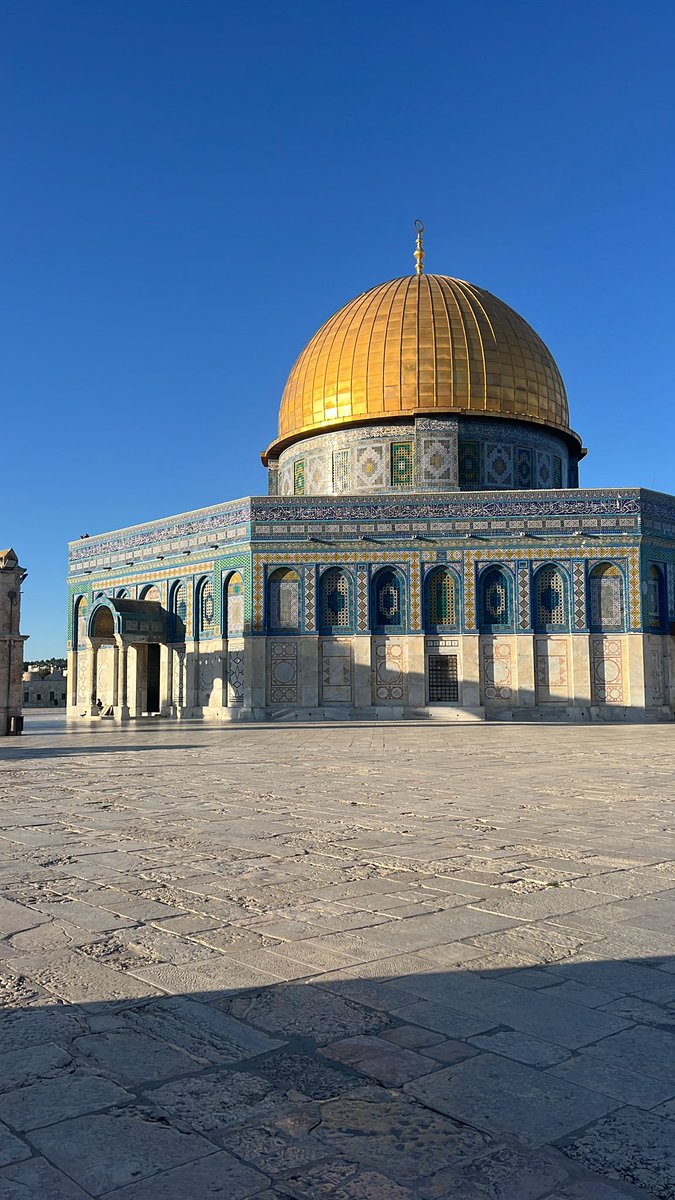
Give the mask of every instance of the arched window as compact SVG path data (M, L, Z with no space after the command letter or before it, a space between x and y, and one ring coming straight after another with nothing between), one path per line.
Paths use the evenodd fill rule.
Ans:
M568 628L568 598L566 578L562 570L554 565L548 564L539 568L534 576L533 597L533 627L538 632L558 631Z
M454 572L447 568L441 567L431 571L425 581L425 618L426 628L432 630L457 627L458 622L458 593L457 578Z
M120 588L117 592L117 599L128 598L128 593L126 588Z
M148 585L142 589L139 595L139 599L149 601L160 602L161 598L160 591L156 585Z
M229 639L243 636L245 611L244 602L245 597L243 577L238 571L229 576L226 591L226 635Z
M212 581L206 578L201 580L197 586L196 599L196 632L198 637L207 638L215 634L215 595Z
M624 630L624 582L622 572L616 564L606 563L594 567L589 576L590 628L592 632L615 632Z
M352 601L352 588L351 579L348 573L339 567L331 567L322 574L320 582L320 631L326 633L348 631L353 628Z
M481 628L488 632L501 629L513 628L511 587L509 577L504 568L496 566L484 571L480 579L481 613Z
M187 591L184 583L177 581L171 587L169 598L169 609L171 616L169 632L170 639L175 642L184 642L186 635L187 609Z
M270 575L268 582L268 627L271 632L297 632L300 628L300 576L296 571L288 568L279 568Z
M646 603L646 623L649 629L656 632L664 631L666 611L664 580L663 572L656 564L652 564L649 569L647 580Z
M403 629L405 623L405 597L404 582L399 572L393 569L387 568L378 572L374 577L372 590L373 606L373 614L372 625L374 629L384 631Z

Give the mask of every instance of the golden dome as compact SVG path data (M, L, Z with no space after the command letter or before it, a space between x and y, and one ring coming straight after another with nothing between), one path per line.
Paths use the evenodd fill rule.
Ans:
M273 456L298 438L351 425L400 417L462 413L533 421L570 435L568 403L562 378L550 351L529 324L511 308L489 292L464 281L434 274L406 276L374 287L340 309L313 337L292 368L281 402L278 439L266 453Z

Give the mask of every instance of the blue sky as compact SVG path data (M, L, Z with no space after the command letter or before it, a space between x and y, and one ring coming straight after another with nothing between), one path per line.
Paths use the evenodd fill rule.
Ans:
M573 423L590 450L581 475L584 486L643 486L675 492L673 444L674 90L672 63L675 9L664 2L487 0L483 3L271 0L0 0L1 319L5 343L1 373L4 454L0 468L0 543L14 545L27 569L23 622L29 658L64 652L67 540L267 489L258 453L274 438L280 393L295 358L318 327L344 302L376 283L413 271L414 218L427 222L427 269L468 279L496 293L530 321L553 350L569 389Z

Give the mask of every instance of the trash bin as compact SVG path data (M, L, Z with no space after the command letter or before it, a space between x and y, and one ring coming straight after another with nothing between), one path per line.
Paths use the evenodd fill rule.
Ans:
M9 719L9 729L8 731L10 735L19 735L22 733L24 720L23 715L12 715Z

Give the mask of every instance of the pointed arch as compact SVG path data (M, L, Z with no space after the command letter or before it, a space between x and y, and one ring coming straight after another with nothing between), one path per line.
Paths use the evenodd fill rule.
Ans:
M240 571L234 571L224 580L223 595L223 635L228 638L238 638L244 636L245 626L245 588L243 576Z
M539 567L534 574L532 590L532 622L535 632L550 632L563 631L569 629L569 586L566 572L558 564L548 563Z
M456 629L459 624L460 583L458 574L451 568L446 566L438 566L429 571L424 580L424 600L425 630L432 632L444 629Z
M322 573L319 584L319 593L320 633L344 633L353 631L354 625L353 599L354 595L353 579L351 573L345 568L338 566L331 566Z
M402 631L406 625L406 592L405 579L401 571L394 567L386 567L378 570L373 576L371 588L371 627L377 632Z
M172 642L184 642L186 637L186 628L188 612L187 595L187 589L184 581L176 580L171 585L169 592L169 611L170 615L169 630L169 637Z
M590 620L589 625L591 632L622 632L625 627L625 584L623 572L616 563L607 562L596 565L591 571L589 577L589 606Z
M268 579L267 596L267 623L269 632L299 632L301 625L301 582L299 572L289 567L279 567L272 572Z
M487 632L514 631L513 578L509 570L502 565L495 565L486 568L481 574L479 581L480 610L480 626L482 631Z

